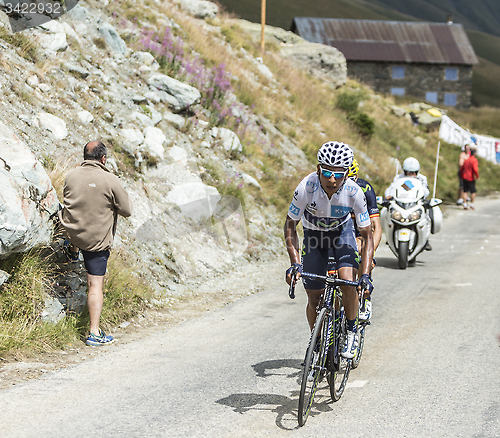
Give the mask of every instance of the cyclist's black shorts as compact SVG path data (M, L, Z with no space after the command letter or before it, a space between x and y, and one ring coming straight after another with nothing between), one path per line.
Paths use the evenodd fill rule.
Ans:
M325 232L304 229L304 239L302 251L302 265L304 271L320 275L325 275L328 268L328 262L329 256L333 254L337 264L337 268L348 267L359 268L360 258L357 248L353 224L350 219L340 230ZM323 289L324 283L310 279L302 278L305 289Z
M106 272L107 266L107 262L110 254L109 250L94 252L92 252L81 250L84 260L85 267L88 274L98 276L104 276Z

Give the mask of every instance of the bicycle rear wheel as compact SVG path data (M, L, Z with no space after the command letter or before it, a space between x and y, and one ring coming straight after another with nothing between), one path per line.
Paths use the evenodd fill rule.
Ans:
M312 407L317 387L320 382L326 373L325 363L326 361L326 353L327 349L326 340L327 325L328 321L327 309L323 308L317 316L306 355L305 364L302 377L298 408L298 420L299 426L303 426L305 423Z
M342 319L340 320L340 324L336 325L335 329L334 362L336 370L331 372L329 375L328 382L330 386L330 394L333 401L338 401L344 392L352 365L352 359L347 359L341 356L342 348L344 344L346 334L345 319L345 315L342 311Z

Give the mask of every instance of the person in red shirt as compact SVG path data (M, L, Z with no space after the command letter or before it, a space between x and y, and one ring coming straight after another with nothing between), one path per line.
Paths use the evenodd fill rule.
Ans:
M471 153L470 157L465 160L462 166L461 170L461 174L463 181L463 191L464 209L474 209L474 203L476 190L475 183L476 180L479 179L478 166L478 162L476 158L476 150L471 148ZM467 192L470 192L470 200L469 204L467 204Z
M458 196L457 205L463 205L463 184L462 171L462 167L466 159L470 158L470 152L471 148L470 144L465 144L465 145L462 150L459 157L459 168L458 173L459 183Z

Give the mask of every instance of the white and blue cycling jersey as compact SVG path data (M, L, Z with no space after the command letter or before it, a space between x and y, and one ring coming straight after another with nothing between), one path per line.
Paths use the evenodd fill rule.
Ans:
M319 177L315 171L303 179L296 188L288 213L289 218L297 221L302 220L303 228L318 231L331 231L339 229L351 219L351 213L353 211L358 228L362 228L370 226L370 218L367 210L367 206L365 196L362 190L356 183L349 179L346 180L344 184L337 193L333 194L329 200L320 184Z

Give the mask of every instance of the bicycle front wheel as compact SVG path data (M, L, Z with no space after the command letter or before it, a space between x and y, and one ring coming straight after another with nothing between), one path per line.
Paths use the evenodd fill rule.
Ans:
M327 349L326 340L328 318L327 309L323 308L317 316L311 337L309 346L307 350L300 391L298 409L298 420L299 426L303 426L305 423L312 407L317 387L323 377L326 373L326 353Z
M358 351L356 355L352 360L352 364L351 368L353 369L357 368L360 362L362 353L363 351L365 336L365 332L366 324L360 324L358 327Z
M346 386L352 364L352 359L347 359L341 356L342 348L344 344L346 334L345 319L345 315L343 315L342 319L338 325L336 325L335 330L334 361L335 370L330 373L328 380L330 387L330 394L333 401L338 401L342 395Z

